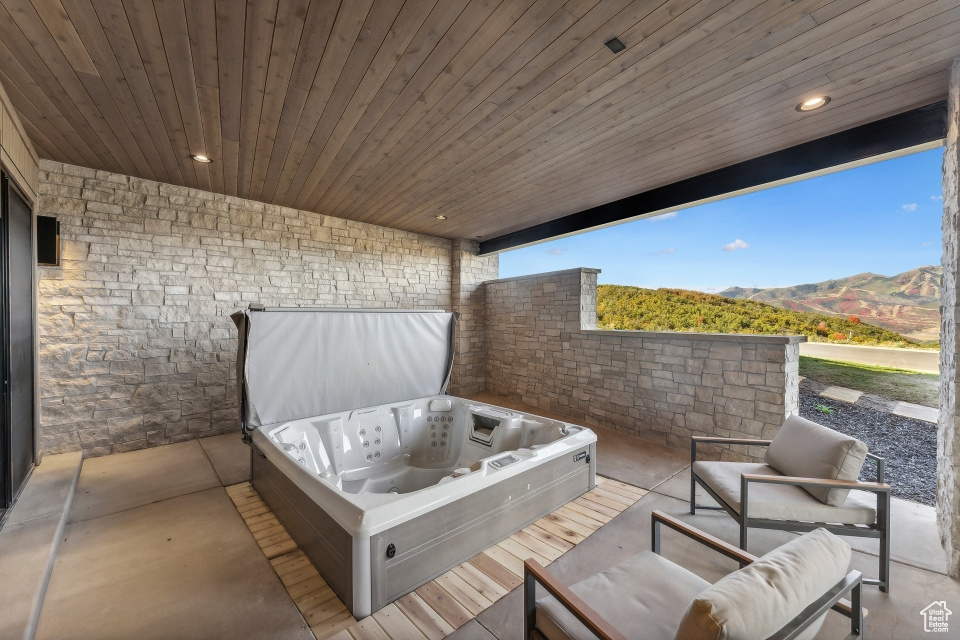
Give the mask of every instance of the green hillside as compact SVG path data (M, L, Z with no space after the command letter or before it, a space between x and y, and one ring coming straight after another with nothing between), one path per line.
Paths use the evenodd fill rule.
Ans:
M598 289L598 326L603 329L706 332L775 335L805 335L812 341L881 346L918 346L914 342L895 332L861 322L856 317L844 318L789 310L757 301L737 299L681 289L646 289L628 286L600 285Z

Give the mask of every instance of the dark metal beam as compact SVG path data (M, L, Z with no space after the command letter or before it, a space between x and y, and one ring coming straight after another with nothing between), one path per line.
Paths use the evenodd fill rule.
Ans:
M946 135L946 100L932 104L717 170L497 237L479 243L481 255L495 252L636 217L644 214L685 205L694 202L790 178L943 139Z

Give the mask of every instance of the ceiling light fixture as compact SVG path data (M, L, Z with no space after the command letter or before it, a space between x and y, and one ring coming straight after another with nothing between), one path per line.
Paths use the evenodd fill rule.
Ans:
M211 159L206 156L197 154L198 155L193 155L192 157L196 162L205 163L211 163L212 161Z
M616 37L604 43L614 54L624 50L627 47Z
M827 96L817 96L804 101L795 107L797 111L802 112L811 111L822 107L830 102L831 98Z
M446 220L447 218L447 216L443 215L438 215L437 214L436 219L441 220Z

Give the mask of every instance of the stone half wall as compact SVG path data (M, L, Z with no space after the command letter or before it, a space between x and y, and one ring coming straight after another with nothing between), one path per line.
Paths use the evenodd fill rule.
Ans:
M254 301L268 305L448 309L451 301L451 241L242 199L51 162L41 163L38 214L57 216L62 226L62 267L40 269L39 302L41 401L40 445L45 454L82 449L86 455L100 455L239 430L234 373L236 330L228 315Z
M799 344L806 338L794 337L596 330L596 290L598 269L578 269L486 282L486 390L565 415L588 426L603 426L675 447L688 447L691 435L757 438L771 438L789 414L798 413L798 382ZM746 459L759 453L744 447L734 447L721 453L727 459ZM720 454L719 450L705 450L707 456Z

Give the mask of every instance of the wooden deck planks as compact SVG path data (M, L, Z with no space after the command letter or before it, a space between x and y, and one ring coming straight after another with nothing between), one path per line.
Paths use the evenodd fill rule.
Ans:
M318 588L296 599L295 602L301 611L308 611L336 597L335 593L328 585L324 584ZM310 583L312 585L317 583Z
M344 608L342 612L318 625L310 627L317 640L324 640L338 633L347 629L357 622L348 611Z
M463 579L451 570L435 579L439 584L465 608L470 612L472 616L476 616L491 605L492 601L486 598Z
M585 507L598 512L612 518L618 516L621 510L607 506L606 504L602 504L593 500L593 496L586 494L576 500L575 502L584 506Z
M473 618L469 611L461 605L436 581L426 583L414 591L423 601L445 620L455 630Z
M522 530L510 537L525 547L551 562L562 556L564 552L526 531Z
M454 629L436 612L432 609L414 592L397 600L396 605L424 635L428 640L439 640L452 633Z
M529 559L533 559L545 566L551 562L549 559L535 552L512 537L498 543L499 546L515 556L522 561Z
M524 532L546 543L562 552L565 552L574 547L574 544L566 540L560 538L534 524L529 526L522 530Z
M576 500L564 505L569 509L604 524L612 520L613 516L607 515L593 509L581 502Z
M460 577L479 593L491 602L495 602L508 593L509 590L475 566L467 562L456 567L451 571Z
M486 554L482 553L467 561L468 563L506 589L508 592L522 583L521 578Z
M253 536L318 640L438 640L445 637L522 584L523 559L532 558L545 565L554 561L645 495L646 490L598 476L597 487L542 518L365 619L357 622L248 482L225 488Z
M373 614L373 618L390 638L397 640L401 638L413 640L422 640L427 638L402 611L398 608L396 604L392 603Z
M347 628L347 632L356 640L391 640L390 636L385 631L372 616L370 616Z

